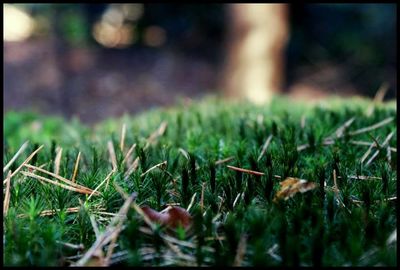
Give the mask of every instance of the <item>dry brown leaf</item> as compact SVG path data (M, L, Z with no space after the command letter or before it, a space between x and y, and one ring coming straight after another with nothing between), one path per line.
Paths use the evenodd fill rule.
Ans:
M297 193L299 192L303 193L312 190L318 186L313 182L309 182L303 179L295 178L291 177L287 177L284 181L280 182L281 187L280 189L275 196L274 200L275 202L278 200L282 199L286 200L293 196Z
M168 227L172 229L176 229L181 224L185 229L189 228L192 222L192 217L185 209L178 206L169 206L165 209L159 212L153 209L146 205L141 207L142 210L151 221L154 222L159 223Z

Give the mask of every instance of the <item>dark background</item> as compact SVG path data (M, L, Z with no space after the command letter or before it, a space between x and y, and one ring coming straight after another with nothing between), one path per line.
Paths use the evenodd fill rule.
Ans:
M95 27L110 10L123 10L116 4L11 4L30 15L37 23L30 37L22 41L4 41L4 81L3 85L4 111L30 109L49 114L58 114L66 117L77 116L84 122L91 123L108 117L119 116L125 113L136 113L150 108L175 104L178 98L199 98L207 94L220 92L219 84L226 58L226 32L228 24L226 4L138 4L129 7L132 14L123 18L123 24L134 40L128 44L111 46L102 44L93 35ZM386 98L395 98L397 91L397 35L396 27L397 17L396 4L290 4L290 38L286 53L286 74L285 93L297 92L308 88L327 93L347 96L355 94L372 97L383 83L387 82L390 86ZM16 27L5 22L5 27Z

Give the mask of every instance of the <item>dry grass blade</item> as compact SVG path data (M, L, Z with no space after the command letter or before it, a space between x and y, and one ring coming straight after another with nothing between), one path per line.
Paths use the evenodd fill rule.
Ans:
M23 172L25 171L21 172L23 175L38 179L49 183L63 188L69 190L80 193L85 194L91 194L91 192L89 190L85 189L81 189L66 185L59 183L49 179L29 172Z
M81 259L74 264L74 266L85 266L93 256L103 249L102 248L110 242L117 238L119 234L122 229L122 225L126 218L126 215L129 209L137 194L133 193L126 199L124 203L118 212L118 215L115 217L113 219L107 227L105 231L99 236L90 248Z
M147 142L144 148L142 149L146 150L150 145L151 144L159 137L163 135L167 127L167 124L169 124L165 121L163 121L155 132L154 132L148 137Z
M3 214L4 216L7 215L9 207L10 197L10 189L11 175L11 171L9 171L6 178L7 183L6 184L6 188L4 200L3 207Z
M269 135L267 139L262 148L262 150L257 160L257 161L261 161L260 160L266 151L269 145L272 138L272 135Z
M6 172L6 171L13 163L18 157L26 148L28 145L29 141L27 141L23 143L17 152L12 158L6 165L3 169L3 173Z
M91 189L73 182L65 178L53 173L43 169L42 168L27 164L25 164L25 167L30 168L28 169L36 170L49 175L71 186L80 189L87 190L89 193L94 191ZM99 193L94 194L97 195L99 195Z
M384 142L381 145L381 147L385 147L387 145L394 134L393 130L386 138ZM376 150L376 151L368 161L367 160L366 166L370 166L369 165L375 158L378 154L379 154L380 150Z
M235 267L241 266L241 264L243 260L246 250L246 247L247 239L246 235L242 235L239 241L235 258L233 264L233 266L237 266Z
M234 156L230 156L230 157L220 160L216 161L215 164L215 165L219 165L230 161L234 159L235 158Z
M113 143L111 142L113 141L108 141L108 143L107 143L110 156L110 160L112 165L112 170L115 171L117 170L117 161L115 152Z
M31 154L16 170L12 173L10 177L12 177L20 171L22 167L30 161L33 157L35 155L45 146L43 145L40 146L40 147L33 152ZM3 182L4 185L5 181L5 179Z
M111 171L101 183L93 190L89 196L86 201L90 201L89 200L97 191L106 181L108 181L111 176L114 172L115 171Z
M155 165L150 168L145 172L140 175L140 177L142 177L151 171L159 167L163 167L160 169L164 168L165 165L167 165L167 161L164 161L160 163Z
M129 157L136 147L136 143L134 143L130 148L126 154L122 162L123 165L125 162L127 162L127 161Z
M246 173L260 176L265 175L264 173L251 170L235 167L236 166L227 165L228 168L232 170L238 171Z
M63 149L60 147L57 152L54 163L54 172L57 176L59 173L60 164L61 160L62 154Z
M349 132L349 135L353 136L359 134L367 132L381 127L389 123L394 120L394 117L389 117L377 123L371 126L370 126L353 131Z
M390 84L386 82L384 83L383 83L377 91L376 93L373 101L366 111L365 115L368 117L369 117L373 114L376 104L381 103L382 103L383 99L389 88Z
M78 170L79 164L81 153L80 151L77 156L76 162L75 163L74 170L73 174L71 178L71 182L75 182L76 175Z
M126 131L126 126L125 122L122 126L121 134L120 145L121 152L123 152L124 146L125 137Z

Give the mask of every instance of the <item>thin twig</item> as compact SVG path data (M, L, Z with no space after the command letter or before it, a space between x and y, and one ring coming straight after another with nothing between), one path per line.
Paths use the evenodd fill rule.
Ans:
M3 173L6 172L6 171L13 163L18 157L25 149L28 145L29 141L25 141L27 142L24 142L16 153L12 158L6 165L3 169Z

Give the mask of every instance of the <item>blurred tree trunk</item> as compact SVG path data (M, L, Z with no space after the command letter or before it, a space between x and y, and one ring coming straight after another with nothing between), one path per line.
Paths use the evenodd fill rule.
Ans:
M226 96L238 99L245 99L258 104L266 104L271 98L273 93L282 91L284 75L284 52L288 38L288 8L287 4L228 4L228 23L228 50L224 77L223 82L223 90Z
M72 85L72 75L68 65L67 64L67 59L69 51L69 47L64 37L62 29L62 19L63 6L57 6L57 4L54 4L52 13L53 17L51 21L54 23L51 26L51 38L54 45L55 55L55 59L56 67L59 73L59 82L55 89L59 94L59 104L61 113L69 118L73 112L72 107L72 96L73 92Z

